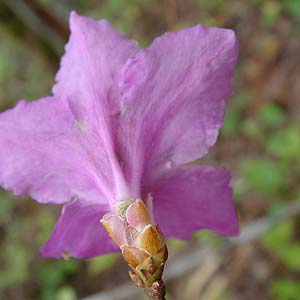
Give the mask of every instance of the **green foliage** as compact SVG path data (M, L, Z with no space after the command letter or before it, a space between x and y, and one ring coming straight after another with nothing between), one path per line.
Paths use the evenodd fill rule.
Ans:
M178 239L172 238L171 238L167 240L167 245L169 249L175 250L179 250L183 248L185 245L186 247L186 242L183 241Z
M119 254L107 254L89 260L88 263L89 274L97 274L106 270L112 267L115 263L119 257Z
M262 133L260 125L256 120L252 119L246 119L241 125L241 132L247 137L253 139L258 139L260 138Z
M11 105L15 103L20 99L32 100L41 97L50 93L51 82L54 77L54 75L39 52L32 48L27 44L22 42L0 28L0 37L1 41L0 48L0 86L1 84L0 94L1 104L9 104Z
M8 241L7 241L1 245L1 256L2 264L0 272L0 288L3 288L11 286L15 284L23 282L30 274L29 270L28 263L31 260L32 256L29 249L24 244L20 243L14 244Z
M262 240L263 243L267 248L278 256L286 266L292 270L300 270L300 243L294 240L294 229L295 231L294 224L290 221L283 223L279 224L270 231L266 233Z
M300 158L300 127L296 125L284 129L277 132L271 135L268 139L266 143L266 147L268 152L281 159L290 160L296 159L299 160Z
M260 139L264 138L264 135L267 135L269 130L276 128L283 124L285 117L284 111L277 105L273 103L263 105L259 110L255 118L251 118L244 120L241 124L241 132L247 137L253 139Z
M208 9L212 11L219 11L224 8L225 3L224 2L223 0L194 0L194 2L200 6L200 7Z
M11 286L17 283L20 283L27 279L30 274L28 262L32 259L32 254L26 242L26 239L22 231L28 229L29 222L23 219L19 219L13 222L13 202L12 195L6 192L0 191L0 228L9 228L9 235L3 235L0 241L0 260L1 264L0 273L0 288L3 288Z
M267 104L261 107L258 113L259 115L259 120L265 127L270 128L280 125L284 120L284 113L282 109L278 106L272 103L268 104Z
M279 279L272 281L272 282L270 286L270 291L273 298L271 299L276 300L297 300L299 299L300 291L300 287L299 282L291 280L285 279Z
M194 239L199 242L203 242L204 244L208 244L215 248L219 246L220 244L220 236L213 232L205 230L198 230L200 231L196 231L193 235L193 239Z
M282 1L283 9L288 13L293 16L293 17L298 18L300 17L300 0L284 0L286 1Z
M240 117L237 113L232 111L233 110L229 110L226 115L226 117L223 125L221 129L221 134L225 136L226 137L233 137L237 134L239 127L240 121Z
M100 10L94 10L90 12L90 15L95 18L106 18L109 16L115 27L121 31L125 32L129 34L133 27L135 18L139 17L140 9L141 5L148 1L134 0L111 0L109 1L105 1L102 6ZM122 14L119 12L122 11Z
M262 20L265 25L269 27L273 26L277 22L279 15L280 17L282 7L281 6L277 1L270 0L268 1L264 1L263 5L262 6Z
M285 164L278 162L265 158L255 158L244 161L241 165L241 169L242 175L248 188L253 190L264 195L271 193L275 193L285 186L288 170Z
M63 286L63 287L59 289L56 293L55 299L58 300L75 300L77 299L76 294L73 288L69 286Z
M224 123L221 129L221 134L226 137L233 137L237 134L238 134L240 127L241 122L242 124L242 116L243 112L247 105L249 101L250 95L247 91L242 91L242 92L231 99L229 107L225 118Z
M295 18L296 20L300 15L300 0L254 0L262 9L262 13L263 21L265 25L270 26L274 25L278 19L278 18L282 13L286 13Z
M71 295L70 289L62 289L60 288L63 284L67 276L71 275L77 272L79 268L79 260L70 259L68 260L48 261L44 260L38 268L37 273L39 277L39 280L41 288L40 292L41 296L40 295L41 300L49 300L53 299L53 295L59 294L63 293L65 297ZM56 299L60 300L59 298Z
M5 226L5 224L9 223L10 220L12 215L13 206L12 199L13 201L13 196L9 193L2 190L0 190L0 226Z
M270 231L266 233L263 240L264 244L270 249L274 250L278 252L284 251L287 246L291 240L293 236L293 226L292 222L285 222L280 224L275 227Z

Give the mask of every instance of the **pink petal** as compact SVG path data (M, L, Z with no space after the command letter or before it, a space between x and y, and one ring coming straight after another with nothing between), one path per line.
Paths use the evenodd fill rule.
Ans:
M66 53L62 59L61 63L61 67L56 77L57 84L53 88L54 95L65 96L69 99L70 107L79 123L90 128L98 134L94 137L100 140L102 148L107 160L101 162L105 171L109 165L111 169L109 173L113 187L115 199L121 199L129 197L129 192L116 155L115 138L115 130L117 113L121 110L120 92L118 86L118 75L122 67L128 58L139 50L137 43L129 40L121 33L113 29L107 20L96 21L89 18L80 16L72 12L70 18L71 36L66 48Z
M91 122L96 120L99 114L104 113L109 114L120 111L119 92L117 78L120 70L128 58L136 53L140 49L135 41L128 40L123 34L113 29L109 22L105 20L96 21L87 17L79 16L73 11L70 16L70 23L71 35L68 43L65 48L66 52L61 61L61 66L59 71L56 76L57 83L53 88L54 95L62 95L70 97L71 101L71 106L78 118Z
M118 247L115 245L106 232L100 222L101 217L108 211L99 205L87 205L85 201L74 201L74 202L66 204L63 208L61 215L57 222L53 232L50 238L40 251L42 255L50 257L59 258L68 255L78 258L87 258L107 253L118 251Z
M151 46L128 60L121 73L119 83L126 108L121 120L121 128L119 132L119 137L128 179L133 187L133 194L139 195L139 187L142 174L145 180L156 177L171 166L184 164L203 156L216 141L219 129L222 124L227 101L232 92L230 83L234 66L237 59L237 46L236 37L233 31L224 29L210 28L200 25L174 33L168 33L155 40Z
M232 191L229 184L231 178L228 172L224 169L217 169L207 166L190 166L176 168L167 173L148 186L144 188L144 195L151 191L153 196L154 214L155 220L166 237L173 237L181 239L188 239L194 231L202 229L208 229L226 235L238 235L238 226L237 217L232 196Z
M107 21L97 21L71 13L70 22L72 34L66 49L66 53L62 60L61 67L56 78L58 82L53 89L56 98L68 100L45 100L41 103L21 104L15 109L0 115L0 144L2 148L0 152L0 160L2 164L0 172L0 181L5 188L14 189L16 194L29 193L32 197L41 202L49 202L62 203L73 197L83 196L84 199L100 201L99 195L95 195L94 190L100 189L102 198L109 202L128 196L128 189L116 156L114 141L114 127L112 114L120 109L119 93L116 75L129 56L135 53L139 47L133 42L128 40L120 33L114 30Z
M16 194L29 194L38 201L44 203L50 202L55 203L63 203L72 199L84 197L87 201L96 202L107 201L109 197L113 197L112 193L108 188L110 184L110 167L105 163L107 160L103 153L101 145L92 131L87 128L82 128L70 110L67 101L51 97L32 102L21 101L15 108L0 114L0 184L7 189L13 189Z

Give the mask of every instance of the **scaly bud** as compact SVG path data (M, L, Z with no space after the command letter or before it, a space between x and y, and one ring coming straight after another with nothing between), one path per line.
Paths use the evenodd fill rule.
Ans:
M165 262L168 256L167 246L166 248L164 237L159 227L152 222L153 218L147 207L141 199L136 200L130 199L125 201L120 202L116 205L115 212L106 213L101 222L112 239L121 249L123 257L130 267L132 269L129 274L134 283L140 287L149 288L157 281L161 280Z

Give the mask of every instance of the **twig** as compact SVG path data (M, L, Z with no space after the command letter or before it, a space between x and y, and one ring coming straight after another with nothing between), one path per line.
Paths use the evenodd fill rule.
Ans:
M148 296L149 300L165 300L166 288L164 282L161 280L154 282L151 287L147 288L145 288L145 294Z
M273 227L273 226L282 222L289 218L296 216L300 214L300 201L294 201L275 215L268 217L263 217L247 225L242 228L240 236L236 238L227 239L223 246L219 251L222 252L227 251L236 245L248 243L258 238ZM191 272L203 262L207 256L211 254L211 249L201 247L201 248L196 247L187 253L171 258L166 269L165 276L166 281L172 280L181 277L186 274ZM81 300L117 300L138 299L138 298L142 299L143 295L140 289L130 283L126 283L112 290L99 293L89 297L84 298ZM176 259L176 264L172 262ZM198 265L194 263L198 261Z

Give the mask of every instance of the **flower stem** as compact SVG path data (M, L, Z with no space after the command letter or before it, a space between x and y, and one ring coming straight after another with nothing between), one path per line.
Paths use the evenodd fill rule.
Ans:
M156 281L149 287L144 289L145 293L148 297L149 300L166 300L165 296L166 292L166 288L164 283L161 279Z

